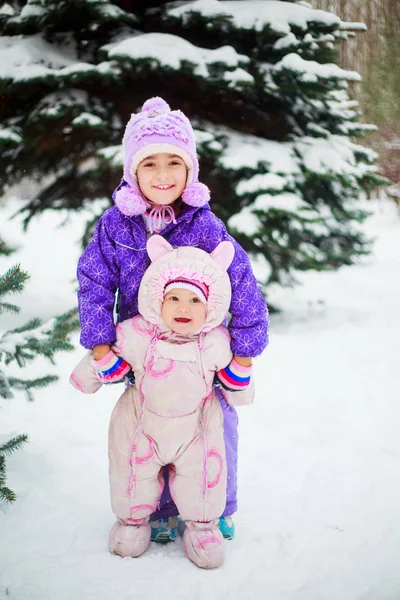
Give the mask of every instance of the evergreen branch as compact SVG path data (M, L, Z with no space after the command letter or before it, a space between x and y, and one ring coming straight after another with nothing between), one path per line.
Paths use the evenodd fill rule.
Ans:
M16 494L9 488L5 485L5 479L0 478L0 501L11 503L15 501L16 499Z
M0 340L0 357L3 352L5 356L5 364L8 364L15 360L21 368L38 355L44 356L54 365L54 357L55 353L63 351L70 351L74 348L68 337L72 332L78 329L79 325L78 313L76 309L72 309L60 316L54 318L43 324L40 319L33 319L24 325L13 330L5 333Z
M13 454L15 451L20 449L28 440L28 436L25 434L20 434L4 443L0 447L0 501L11 503L16 500L16 494L10 488L6 486L6 463L5 458Z
M5 399L11 399L13 396L10 385L9 386L9 381L4 372L0 370L0 397L4 398Z
M11 249L1 237L0 239L0 255L7 256L8 256L14 252L16 251L12 248Z
M26 272L22 271L19 264L17 264L10 268L4 275L0 276L0 296L12 293L20 293L24 288L26 280L29 279L29 276Z
M28 439L27 434L20 434L15 437L11 439L3 445L0 445L0 454L5 456L9 456L13 454L17 450L19 450Z
M0 303L0 315L6 312L14 314L18 314L20 312L20 308L17 306L12 304L6 303Z
M33 318L23 325L7 332L7 335L17 334L19 333L23 333L27 331L31 331L40 327L41 327L42 323L41 319L37 318Z
M43 388L52 383L58 381L59 377L55 375L48 375L43 377L31 380L24 380L17 378L9 377L8 380L10 387L20 391L24 391L26 393L28 401L32 402L34 398L31 390Z

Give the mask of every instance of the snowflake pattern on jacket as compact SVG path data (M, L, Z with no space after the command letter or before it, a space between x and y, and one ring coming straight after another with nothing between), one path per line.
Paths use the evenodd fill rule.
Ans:
M116 339L114 316L115 297L117 292L116 321L120 322L138 315L138 289L143 275L150 263L146 250L147 235L143 216L129 217L123 215L115 205L104 212L99 221L92 239L79 260L77 274L79 285L78 297L81 326L81 344L88 349L100 344L112 344ZM212 213L208 204L200 208L184 207L175 224L168 225L160 234L173 246L195 246L210 254L221 241L228 240L234 244L235 256L228 270L232 288L232 299L229 311L231 316L228 327L231 338L231 348L234 355L250 357L260 355L268 343L268 312L266 304L254 275L247 255L241 246L228 233L224 224Z

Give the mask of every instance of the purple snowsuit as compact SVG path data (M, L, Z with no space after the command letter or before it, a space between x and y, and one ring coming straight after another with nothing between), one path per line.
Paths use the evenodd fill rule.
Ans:
M79 310L81 323L81 344L89 350L100 344L111 344L116 341L114 316L115 294L118 293L116 310L118 323L138 315L138 291L141 279L150 262L146 249L147 234L142 215L131 217L125 216L115 205L103 213L99 221L92 239L79 260L77 272L80 287L78 293ZM210 254L221 241L228 240L234 244L235 255L228 272L232 288L232 299L229 311L231 316L228 327L231 338L231 348L234 355L250 357L260 355L268 343L268 311L245 251L228 233L223 223L212 213L208 204L199 208L183 204L182 212L176 219L177 223L168 225L160 234L173 246L195 246ZM224 430L228 471L227 502L223 515L232 515L237 509L236 482L238 437L237 432L237 412L219 395L224 417ZM166 484L160 502L160 511L152 515L152 519L177 515L177 509L169 494L167 474L165 472Z

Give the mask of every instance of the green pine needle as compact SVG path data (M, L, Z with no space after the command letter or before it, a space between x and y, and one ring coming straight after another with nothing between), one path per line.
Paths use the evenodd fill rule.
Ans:
M0 445L0 454L3 454L5 456L9 456L15 452L15 451L20 449L23 445L23 444L27 442L28 438L27 434L21 434L11 439L3 445Z

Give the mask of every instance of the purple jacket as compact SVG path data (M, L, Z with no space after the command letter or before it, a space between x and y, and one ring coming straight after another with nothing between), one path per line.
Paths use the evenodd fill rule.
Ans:
M78 293L79 310L81 323L81 344L88 350L99 344L112 344L116 339L114 317L115 295L117 291L117 321L123 321L138 315L138 290L141 279L150 262L146 249L147 238L145 224L142 216L126 217L117 207L113 206L104 212L99 221L94 236L79 260L77 274L80 287ZM228 326L231 337L231 348L233 353L239 356L257 356L264 350L268 342L268 314L267 307L251 268L247 255L240 245L229 235L223 223L212 213L208 204L200 208L184 206L176 224L169 224L160 234L174 246L196 246L210 254L222 240L231 240L235 247L235 258L228 270L232 288L232 298L230 308L231 319Z

